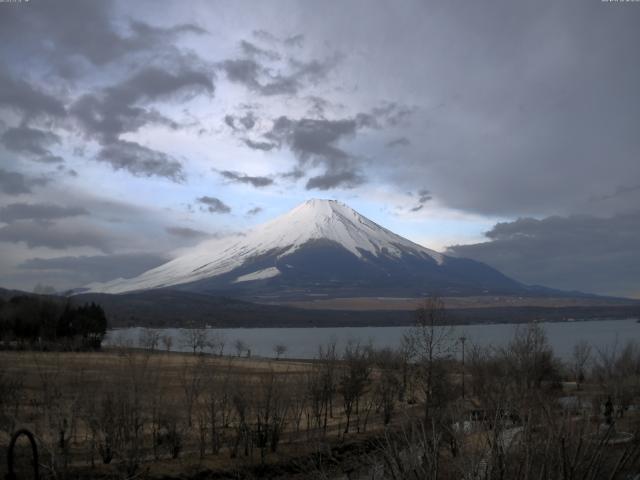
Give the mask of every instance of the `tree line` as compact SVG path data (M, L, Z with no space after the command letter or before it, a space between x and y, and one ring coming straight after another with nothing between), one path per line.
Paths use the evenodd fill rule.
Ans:
M6 348L31 349L93 350L99 349L107 329L107 319L103 309L93 302L81 305L73 305L69 299L62 299L32 295L21 295L12 297L7 301L0 299L0 344Z

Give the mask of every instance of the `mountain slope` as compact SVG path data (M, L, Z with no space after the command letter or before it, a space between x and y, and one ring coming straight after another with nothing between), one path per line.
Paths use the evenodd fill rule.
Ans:
M447 294L510 293L526 292L526 287L484 264L468 259L449 257L414 243L382 227L341 203L328 200L309 200L284 215L253 230L243 236L207 241L174 260L132 279L119 279L107 283L88 285L86 292L120 293L170 287L197 292L287 296L306 295L423 295L432 293Z

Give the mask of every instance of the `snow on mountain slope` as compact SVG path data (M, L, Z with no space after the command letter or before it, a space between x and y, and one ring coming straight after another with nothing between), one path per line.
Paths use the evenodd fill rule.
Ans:
M206 241L185 254L169 262L132 279L119 279L104 283L96 283L85 286L91 292L116 293L159 288L188 283L228 273L261 255L276 252L278 259L287 256L313 240L324 240L337 243L357 257L362 258L364 253L377 257L382 255L399 258L407 253L433 259L438 264L442 264L444 256L438 252L428 249L395 234L363 216L338 201L311 199L285 214L252 230L245 235ZM280 273L275 267L238 276L235 282L243 282L274 277Z
M233 283L237 283L249 281L260 280L271 278L277 276L281 273L278 268L274 267L270 267L265 269L259 270L249 274L242 275L236 278Z

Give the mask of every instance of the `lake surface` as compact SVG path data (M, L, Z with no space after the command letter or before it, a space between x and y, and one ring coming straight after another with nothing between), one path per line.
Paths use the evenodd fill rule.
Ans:
M330 328L237 328L207 329L210 336L218 335L225 339L225 354L235 354L234 343L238 340L244 342L251 351L251 356L274 357L273 347L279 344L287 346L287 350L282 358L314 358L320 346L336 340L339 353L349 340L371 343L377 347L398 347L404 335L412 327L332 327ZM541 323L557 356L567 359L571 356L575 344L585 340L598 349L606 349L619 348L629 340L640 341L640 325L634 318L625 320L605 320ZM524 328L523 324L489 324L487 325L466 325L453 327L452 338L456 339L464 335L467 340L467 349L472 344L483 346L505 346L512 338L517 328ZM110 329L105 340L105 345L122 345L137 346L143 328ZM183 329L158 329L161 335L168 335L173 337L172 351L190 351L189 347L182 345Z

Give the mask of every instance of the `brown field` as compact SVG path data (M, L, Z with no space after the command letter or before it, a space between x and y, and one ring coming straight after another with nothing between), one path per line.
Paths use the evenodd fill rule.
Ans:
M626 300L595 298L547 297L492 296L491 296L469 296L465 297L441 297L447 308L491 308L514 307L581 307L626 305L632 301ZM307 309L326 310L346 310L363 311L376 310L383 311L414 310L424 303L424 298L356 297L349 298L317 298L306 300L272 303Z
M350 435L344 435L346 415L337 397L324 426L310 417L309 407L302 404L306 383L317 369L312 361L273 360L157 352L129 349L113 349L100 352L32 352L0 351L0 373L3 379L16 379L20 385L20 396L15 405L5 399L3 407L13 419L3 416L0 435L0 474L6 463L6 449L10 432L24 427L35 433L43 451L63 455L58 444L61 430L67 438L65 468L105 475L117 474L126 467L127 441L115 447L115 459L108 465L102 465L97 443L110 426L97 424L104 421L105 412L100 409L110 394L128 399L120 408L133 410L121 422L138 421L144 424L137 434L141 448L136 458L148 475L180 475L206 470L232 471L263 464L274 465L284 462L291 468L292 459L302 459L319 449L318 439L322 436L323 442L361 440L381 427L380 415L374 412L372 388L367 402L366 421L361 410L352 416ZM245 401L247 428L254 430L266 415L283 415L281 438L277 451L265 447L262 453L254 438L246 449L240 444L239 453L231 453L238 435L239 409L235 404ZM159 430L167 431L167 425L179 433L182 445L176 459L164 446L154 449ZM212 455L210 431L212 426L210 413L211 401L220 412L215 413L220 436L218 453ZM271 407L265 407L266 400L274 403ZM52 470L62 466L47 465ZM378 373L371 371L374 380Z

